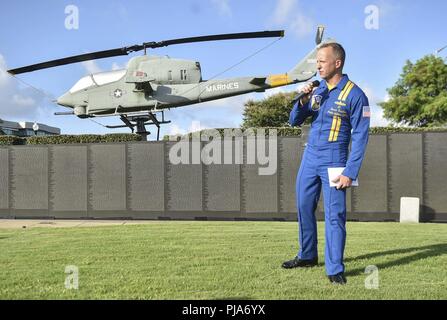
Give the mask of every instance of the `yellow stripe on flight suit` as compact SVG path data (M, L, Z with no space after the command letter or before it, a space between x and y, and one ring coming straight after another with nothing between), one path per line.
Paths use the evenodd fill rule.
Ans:
M338 136L341 124L342 119L340 118L342 117L337 116L338 119L332 141L337 141Z
M346 91L350 86L353 83L350 81L348 81L343 88L338 97L338 100L342 100L343 97Z
M339 127L339 125L341 122L341 118L338 116L333 116L333 119L330 133L329 137L329 141L334 141L334 137L336 130L337 127ZM337 134L338 136L338 133Z
M341 101L344 102L345 102L350 92L354 86L354 83L350 82L349 85L345 91L344 95L342 97Z
M337 141L339 132L341 126L342 118L339 116L334 115L333 118L332 125L328 141L332 142ZM342 90L339 95L338 100L344 103L349 95L350 91L351 91L355 84L353 82L349 81L348 81L344 88Z

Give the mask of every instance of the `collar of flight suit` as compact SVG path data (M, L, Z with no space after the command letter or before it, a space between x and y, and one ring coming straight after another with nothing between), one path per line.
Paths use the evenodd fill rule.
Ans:
M345 86L349 80L349 76L348 78L347 74L343 74L343 75L340 81L333 87L331 91L337 89L341 91ZM323 80L320 84L320 88L323 90L328 90L328 86L326 80Z

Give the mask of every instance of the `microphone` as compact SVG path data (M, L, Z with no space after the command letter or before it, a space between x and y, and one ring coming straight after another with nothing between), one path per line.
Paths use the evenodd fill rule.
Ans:
M304 92L301 92L297 94L292 101L292 104L295 104L295 102L300 100L300 99L306 95L308 94ZM318 87L320 84L321 83L317 80L316 80L311 83L312 87L313 88Z

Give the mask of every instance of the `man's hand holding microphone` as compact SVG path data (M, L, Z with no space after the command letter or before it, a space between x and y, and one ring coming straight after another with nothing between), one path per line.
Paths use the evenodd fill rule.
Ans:
M300 105L302 106L308 103L311 98L312 94L318 87L320 83L318 80L314 81L306 84L295 97L293 100L293 105L296 101L300 100Z

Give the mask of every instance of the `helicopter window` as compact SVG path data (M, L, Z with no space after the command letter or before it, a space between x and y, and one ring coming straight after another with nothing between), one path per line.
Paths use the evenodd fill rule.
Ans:
M71 93L77 92L87 88L95 85L91 75L89 75L80 79L69 91Z
M102 85L113 82L117 81L123 77L126 73L126 69L122 69L124 70L117 70L108 72L104 72L95 74L92 75L94 82L98 85Z

